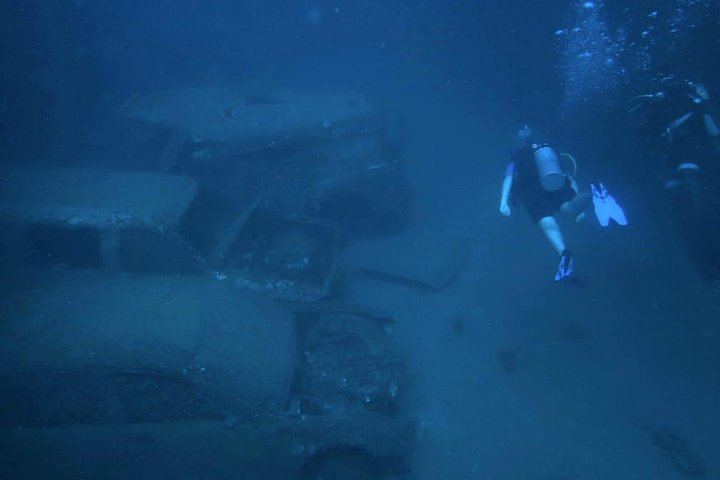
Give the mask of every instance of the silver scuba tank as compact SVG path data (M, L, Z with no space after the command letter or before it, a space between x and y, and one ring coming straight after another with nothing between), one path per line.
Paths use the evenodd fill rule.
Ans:
M558 153L549 144L533 144L534 154L534 162L537 169L538 177L542 188L547 191L556 191L562 188L566 179L566 175L563 171Z

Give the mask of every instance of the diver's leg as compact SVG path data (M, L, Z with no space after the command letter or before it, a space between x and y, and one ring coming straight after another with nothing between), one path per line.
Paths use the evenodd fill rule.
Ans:
M711 114L703 114L703 119L707 135L711 137L716 137L720 135L720 129Z
M698 172L699 168L693 164L686 164L689 165L694 165L691 167L678 169L679 174L688 193L692 201L693 209L692 213L696 216L700 216L702 209L702 188L701 186Z
M547 216L542 218L538 221L538 225L559 256L566 250L564 240L559 226L556 219L552 216Z
M563 214L571 215L572 217L576 217L582 213L588 208L592 201L592 193L589 191L578 194L570 200L565 202L561 205L560 210Z
M715 155L720 155L720 135L716 136L714 136L710 138L711 146Z

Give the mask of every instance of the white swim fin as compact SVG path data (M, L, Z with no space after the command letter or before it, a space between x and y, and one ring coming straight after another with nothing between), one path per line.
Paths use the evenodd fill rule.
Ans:
M614 220L618 224L623 226L628 224L626 216L622 208L612 196L608 192L603 183L599 183L597 187L593 184L591 187L593 198L594 208L597 219L601 226L606 227L610 224L610 220Z

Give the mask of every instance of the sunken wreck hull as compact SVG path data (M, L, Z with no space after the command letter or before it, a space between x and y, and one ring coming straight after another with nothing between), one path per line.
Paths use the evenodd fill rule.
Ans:
M3 411L3 424L22 426L54 424L135 422L189 419L221 419L225 416L246 417L283 408L289 390L294 366L294 319L289 312L268 300L207 279L182 276L131 275L121 274L108 276L90 272L67 272L61 275L47 275L4 323L9 332L2 337L2 360L0 368L5 399L12 398Z
M379 111L360 96L350 94L254 93L245 89L179 88L129 100L122 109L122 129L116 119L94 131L110 156L74 162L83 166L20 168L4 172L0 199L0 280L12 296L0 299L0 392L7 407L0 410L0 445L2 478L208 478L283 479L342 478L343 472L360 472L361 478L408 479L407 462L413 448L414 422L407 412L407 374L391 332L393 315L341 302L342 278L346 268L339 258L350 239L395 233L402 228L410 205L400 148L391 146L386 123Z
M160 274L198 274L210 276L212 272L226 271L227 280L240 289L267 293L281 299L315 301L329 296L337 269L337 229L325 222L275 213L257 203L238 204L217 191L205 187L195 178L179 175L83 168L32 168L6 172L5 180L9 187L0 192L0 243L5 261L15 263L19 269L25 266L41 268L60 266L100 271Z
M365 478L407 479L406 456L414 438L414 425L406 420L387 419L377 415L343 419L311 418L300 421L293 419L257 419L250 423L192 422L115 425L83 425L13 429L0 428L0 445L7 463L6 478L102 478L110 480L173 478L200 478L210 480L236 478L251 480L286 480L320 478L335 471L350 471ZM354 432L351 437L346 432Z
M409 209L409 190L405 179L402 142L381 111L362 96L350 93L278 91L257 93L250 86L231 88L199 88L181 87L129 99L120 111L123 116L162 136L165 146L157 152L156 160L145 165L146 170L184 173L213 185L231 199L241 202L261 202L262 207L276 214L326 220L354 232L396 231L404 222Z
M4 478L149 478L168 477L187 478L190 471L202 478L228 478L240 471L243 479L304 478L305 472L330 472L340 462L388 475L404 475L414 436L413 419L401 413L405 385L404 364L386 330L393 317L347 304L276 302L264 294L240 292L230 284L203 277L183 275L146 275L58 269L37 271L31 286L4 307L0 347L0 389L4 407L0 415L0 433Z

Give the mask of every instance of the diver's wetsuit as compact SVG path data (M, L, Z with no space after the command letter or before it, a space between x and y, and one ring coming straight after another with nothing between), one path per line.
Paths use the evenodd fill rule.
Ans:
M553 191L547 191L543 189L538 178L537 170L534 161L535 151L543 147L553 147L546 143L536 143L517 149L513 154L513 161L507 166L506 175L512 175L513 179L511 194L511 201L513 205L520 203L525 207L533 222L537 223L542 218L552 216L555 212L559 211L562 204L573 199L577 194L572 188L568 178L559 190Z

